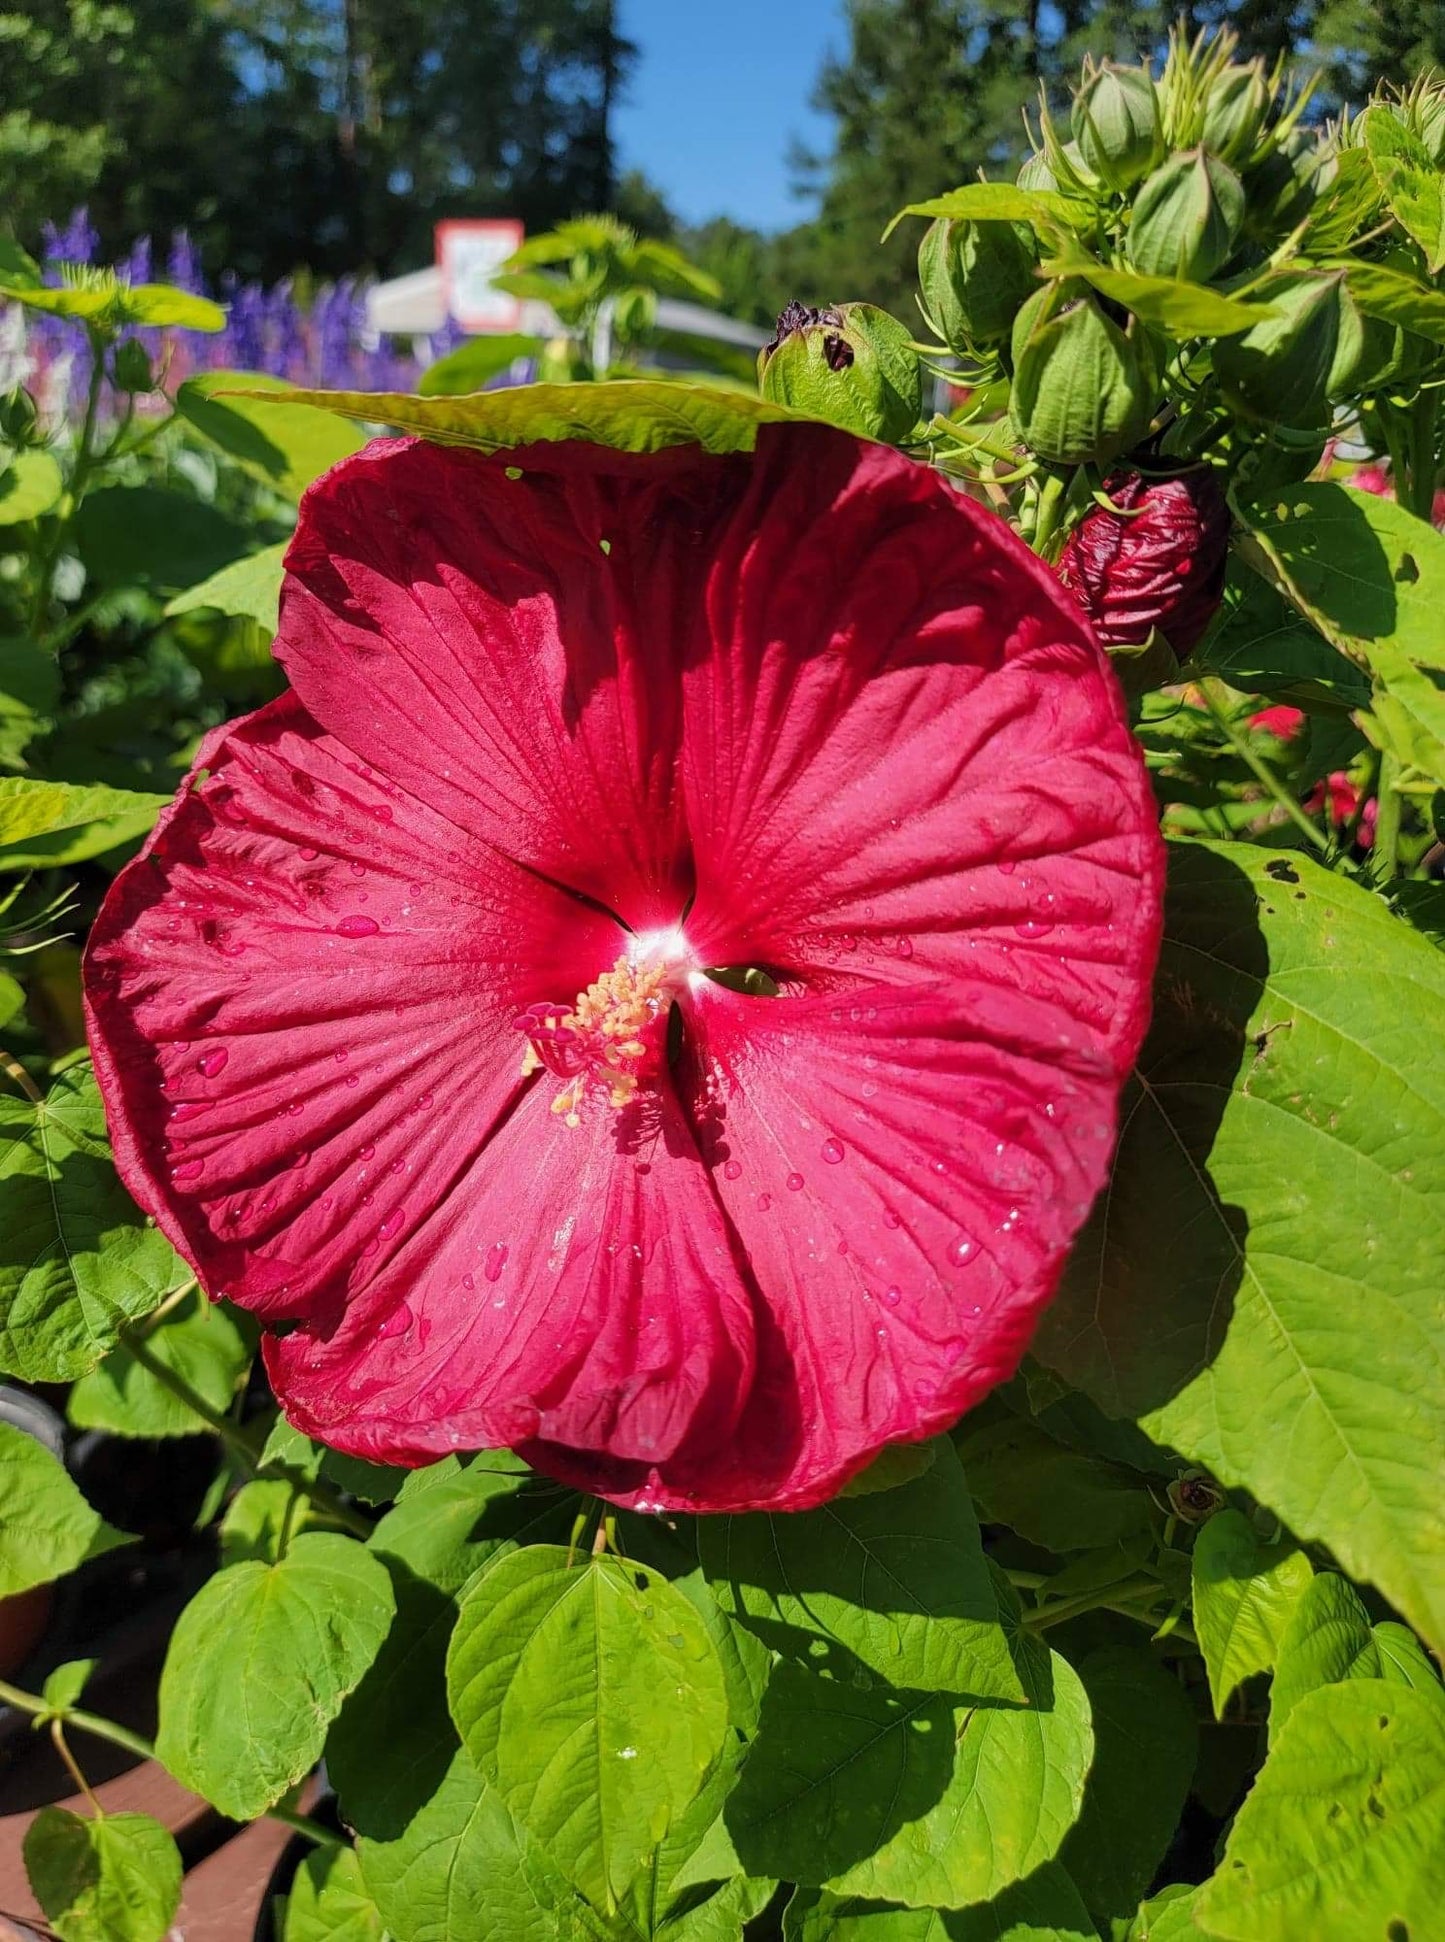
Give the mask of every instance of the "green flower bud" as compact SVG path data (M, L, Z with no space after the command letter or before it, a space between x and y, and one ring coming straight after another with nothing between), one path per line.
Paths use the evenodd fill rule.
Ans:
M1246 231L1261 241L1273 241L1288 233L1301 222L1338 173L1338 159L1311 134L1296 127L1246 175L1247 202Z
M1039 151L1030 155L1021 166L1017 175L1017 185L1023 189L1036 192L1056 192L1059 188L1059 181L1045 153Z
M938 335L956 352L993 344L1007 337L1017 310L1034 288L1035 253L1017 227L1007 222L938 219L928 229L919 248L919 276L926 314Z
M17 386L0 399L0 442L15 450L44 442L38 423L38 411L33 397L23 386Z
M794 301L781 313L773 341L758 355L759 382L763 396L868 437L897 443L915 427L922 411L922 373L907 327L886 312L868 304L856 303L815 310Z
M1247 65L1227 64L1211 83L1205 103L1202 144L1226 162L1249 163L1267 123L1273 96L1262 61L1255 61Z
M1425 147L1434 166L1439 169L1445 169L1445 82L1434 80L1420 87L1414 99L1414 130Z
M1108 63L1087 73L1072 107L1072 129L1087 167L1109 187L1123 192L1153 168L1163 149L1158 102L1152 78L1146 68L1124 68Z
M1294 274L1266 287L1260 294L1278 313L1239 335L1218 339L1213 348L1213 368L1226 401L1247 418L1301 429L1326 426L1331 416L1327 393L1340 335L1339 275Z
M116 346L112 360L112 378L118 390L128 393L142 393L151 391L155 384L150 358L143 344L134 339L127 339Z
M1171 156L1145 180L1135 201L1127 242L1128 257L1136 270L1153 275L1206 283L1231 256L1244 224L1245 198L1242 184L1232 170L1203 148Z
M1157 363L1150 340L1134 319L1127 330L1115 322L1086 283L1072 279L1051 283L1024 304L1015 321L1012 337L1014 375L1009 411L1022 439L1040 459L1059 464L1106 463L1143 438L1151 421L1158 391Z

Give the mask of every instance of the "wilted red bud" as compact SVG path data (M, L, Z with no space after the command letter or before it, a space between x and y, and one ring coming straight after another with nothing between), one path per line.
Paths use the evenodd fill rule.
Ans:
M1105 647L1141 646L1156 628L1183 661L1206 632L1222 598L1230 520L1226 501L1211 472L1198 469L1174 478L1149 481L1136 473L1118 474L1107 480L1104 491L1119 511L1096 508L1072 532L1057 566L1060 577L1072 591Z

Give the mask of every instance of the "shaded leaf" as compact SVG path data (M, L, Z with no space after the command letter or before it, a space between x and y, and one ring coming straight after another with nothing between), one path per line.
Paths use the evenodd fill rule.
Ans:
M1222 607L1211 629L1191 655L1189 670L1218 673L1239 691L1305 701L1323 697L1347 708L1368 705L1371 690L1368 676L1326 639L1275 586L1231 556Z
M966 1474L987 1521L1006 1524L1033 1542L1060 1554L1119 1544L1150 1528L1154 1506L1141 1479L1121 1467L1067 1448L1028 1419L1001 1413L993 1420L967 1416L956 1435Z
M64 1381L90 1370L115 1343L122 1321L146 1314L187 1277L170 1243L144 1220L121 1186L109 1156L103 1109L89 1064L79 1064L59 1075L42 1105L11 1095L0 1095L0 1367L29 1381Z
M255 476L293 500L330 467L362 448L366 437L327 412L315 409L316 398L281 379L253 372L211 372L188 380L177 389L176 410L196 430Z
M35 1816L24 1836L24 1861L33 1892L54 1932L65 1942L163 1942L181 1899L182 1863L173 1837L157 1821L141 1813L114 1813L91 1819L54 1806L46 1806Z
M212 506L192 496L157 485L106 486L86 494L75 517L74 531L77 548L90 580L102 588L141 585L166 594L187 588L249 552L252 543L248 530Z
M109 1526L86 1501L56 1456L24 1431L0 1419L0 1598L61 1578L86 1560L129 1541L125 1535Z
M1365 1607L1349 1582L1336 1573L1324 1572L1313 1577L1295 1605L1279 1641L1277 1661L1270 1697L1269 1735L1272 1746L1288 1716L1301 1696L1320 1687L1350 1678L1378 1678L1382 1676L1380 1656Z
M893 1907L808 1888L798 1890L789 1905L784 1921L785 1942L1097 1942L1097 1931L1064 1868L1050 1862L991 1901L958 1911Z
M279 624L279 602L287 543L283 542L241 558L169 600L165 612L169 617L207 608L232 616L252 619L270 635L274 635Z
M1301 1539L1324 1541L1353 1577L1372 1580L1428 1640L1445 1642L1445 1506L1434 1484L1445 1420L1445 1375L1438 1296L1445 1223L1436 1153L1445 1153L1445 1065L1419 1056L1437 1029L1445 994L1442 954L1374 896L1307 860L1237 845L1174 845L1152 1030L1125 1096L1112 1182L1071 1256L1062 1293L1045 1317L1034 1351L1113 1413L1137 1418L1147 1433L1270 1506Z
M1281 1639L1295 1608L1312 1580L1312 1567L1303 1552L1288 1544L1264 1545L1242 1513L1229 1509L1217 1513L1199 1531L1194 1546L1192 1597L1194 1622L1206 1663L1215 1713L1219 1717L1235 1688L1247 1678L1274 1668Z
M520 360L536 357L542 349L543 339L523 334L500 334L495 336L475 336L429 366L422 372L417 389L421 396L457 395L480 389Z
M146 1348L217 1413L227 1409L251 1362L256 1340L255 1326L247 1316L225 1304L212 1303L195 1288L147 1337ZM68 1418L76 1427L106 1430L125 1437L162 1438L194 1434L208 1427L204 1420L135 1358L123 1341L73 1386L67 1405Z
M775 1650L826 1670L829 1652L839 1657L838 1675L847 1677L858 1662L896 1686L1018 1700L1023 1694L1001 1623L972 1505L958 1457L945 1441L925 1474L889 1492L836 1500L813 1511L776 1516L757 1514L706 1518L698 1526L701 1562L722 1606Z
M0 467L0 526L12 525L42 516L51 511L58 502L64 489L64 480L59 466L51 453L41 450L22 450L13 453Z

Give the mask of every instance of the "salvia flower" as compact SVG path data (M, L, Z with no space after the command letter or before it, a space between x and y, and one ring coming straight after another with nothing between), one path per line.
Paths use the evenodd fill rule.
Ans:
M1182 662L1203 637L1221 603L1230 523L1227 503L1211 472L1200 468L1173 478L1148 480L1138 473L1114 475L1103 488L1113 507L1092 509L1070 535L1059 561L1059 576L1072 591L1105 647L1141 647L1156 629Z
M1142 1036L1160 920L1161 852L1149 789L1106 662L1056 582L999 520L900 455L822 426L764 427L754 454L619 454L572 442L497 454L379 441L311 488L291 547L277 645L293 691L207 738L176 801L108 895L86 959L92 1042L123 1177L203 1280L262 1319L269 1374L292 1422L345 1451L406 1464L458 1447L516 1446L542 1470L626 1504L711 1509L818 1503L887 1441L936 1433L1014 1367L1110 1159L1117 1091Z

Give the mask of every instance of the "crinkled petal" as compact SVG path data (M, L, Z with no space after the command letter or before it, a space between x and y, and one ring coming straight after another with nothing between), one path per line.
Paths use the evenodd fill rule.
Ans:
M704 961L755 963L809 980L905 983L946 976L1014 991L1020 1006L1063 1004L1128 1059L1141 1037L1158 930L1162 856L1150 789L1107 662L1053 576L998 520L898 453L818 432L801 464L790 435L760 439L755 477L716 553L707 585L712 651L688 667L684 775L699 891L688 929Z
M205 1286L271 1318L339 1313L442 1202L520 1090L523 1041L513 1021L525 1004L577 989L620 943L615 925L479 845L414 797L378 779L286 697L211 737L199 753L196 782L182 791L138 860L117 878L93 931L86 966L91 1039L123 1179L197 1268Z
M267 1346L268 1365L292 1420L329 1443L364 1456L419 1461L456 1449L542 1441L566 1447L572 1472L590 1478L620 1462L645 1479L671 1463L705 1471L727 1442L753 1386L754 1294L670 1085L625 1112L592 1111L577 1128L562 1127L539 1084L460 1173L448 1195L330 1329L306 1325Z

